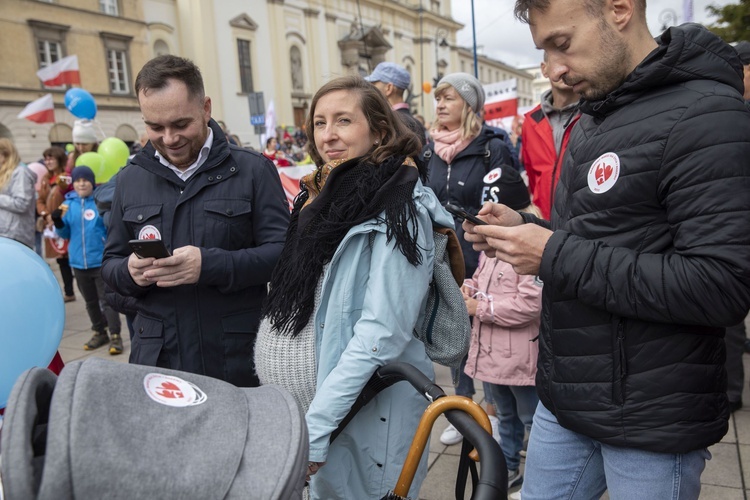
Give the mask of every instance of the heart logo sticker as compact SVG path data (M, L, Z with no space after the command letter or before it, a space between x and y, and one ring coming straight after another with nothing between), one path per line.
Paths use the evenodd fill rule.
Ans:
M588 185L590 190L596 194L601 194L610 190L618 180L620 171L620 159L616 153L605 153L595 160L590 167L588 174Z
M204 403L207 398L203 391L193 384L180 378L156 373L149 373L144 378L144 388L147 395L156 402L167 406L176 407L182 407L193 406Z

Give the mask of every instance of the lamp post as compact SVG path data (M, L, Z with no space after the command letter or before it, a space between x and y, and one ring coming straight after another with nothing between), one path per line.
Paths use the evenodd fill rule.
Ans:
M678 17L676 11L668 8L661 11L659 15L658 19L661 24L661 28L662 32L667 30L668 28L677 24Z
M438 47L445 48L449 47L449 44L446 37L447 37L448 33L445 29L439 27L436 32L435 39L435 56L436 74L433 87L437 87L438 84L443 75L440 70Z

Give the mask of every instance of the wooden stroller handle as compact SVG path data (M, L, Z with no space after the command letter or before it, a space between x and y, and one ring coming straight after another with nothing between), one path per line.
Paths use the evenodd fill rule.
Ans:
M445 396L435 400L427 408L421 418L400 475L393 493L402 497L407 496L415 473L434 424L438 417L445 412L451 410L460 410L467 413L491 435L492 431L491 424L487 415L480 405L471 399L463 396ZM479 456L475 448L468 456L475 461L479 461Z

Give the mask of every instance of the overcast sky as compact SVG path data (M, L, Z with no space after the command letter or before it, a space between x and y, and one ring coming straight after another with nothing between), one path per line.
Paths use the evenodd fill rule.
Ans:
M540 64L543 54L535 48L527 25L517 21L513 15L514 0L474 0L478 52L517 67ZM684 23L683 0L647 0L647 18L651 33L655 36L662 32L661 27L665 20L671 25ZM452 0L453 17L466 26L457 33L457 45L471 48L473 44L471 25L471 0ZM693 9L694 21L704 24L712 24L716 19L710 17L706 10L707 5L721 6L739 2L730 0L693 0Z

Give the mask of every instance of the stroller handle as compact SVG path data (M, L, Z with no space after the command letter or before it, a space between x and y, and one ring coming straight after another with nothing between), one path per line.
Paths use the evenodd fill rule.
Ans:
M438 405L439 409L430 422L426 432L427 438L436 417L444 411L448 420L475 448L481 459L479 478L473 488L472 500L494 500L507 498L507 467L500 447L489 432L467 412L468 406L465 402L445 404ZM357 412L381 391L400 381L407 381L431 403L445 397L445 392L418 369L409 363L395 362L378 368L354 403L350 412L332 434L331 441L335 439ZM410 455L415 452L417 463L426 443L425 437L418 451L410 450ZM402 479L407 468L408 458L397 485L402 485ZM451 397L452 401L470 399L458 397ZM489 426L489 421L484 414L485 426ZM414 443L418 441L420 429L414 439ZM407 493L411 482L411 478L406 488ZM482 412L481 407L471 402ZM463 409L448 409L463 407ZM420 428L424 425L420 421Z

